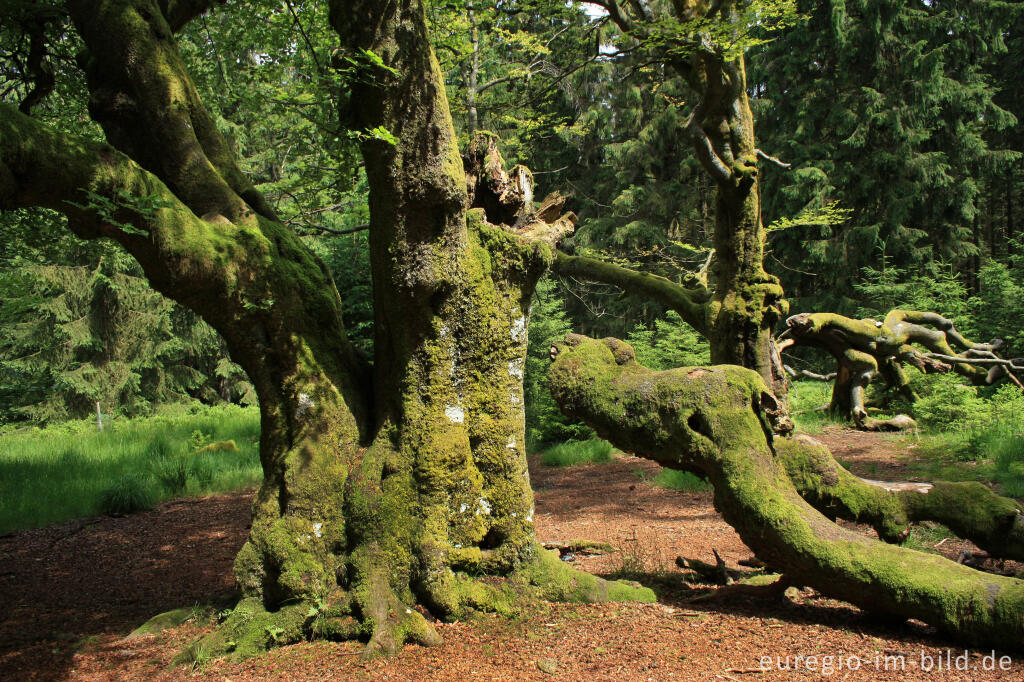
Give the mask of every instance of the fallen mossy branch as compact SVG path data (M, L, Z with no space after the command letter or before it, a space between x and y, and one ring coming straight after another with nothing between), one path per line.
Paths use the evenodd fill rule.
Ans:
M837 525L806 501L781 459L770 415L762 408L769 391L757 373L734 366L695 367L655 372L636 364L631 347L613 338L599 341L572 334L558 346L549 374L554 397L566 414L581 419L620 448L671 467L700 473L714 485L714 505L758 557L784 574L790 583L812 587L834 598L845 600L873 613L922 620L968 644L1018 650L1024 642L1024 580L983 573L940 557L880 542ZM958 489L946 488L955 497Z

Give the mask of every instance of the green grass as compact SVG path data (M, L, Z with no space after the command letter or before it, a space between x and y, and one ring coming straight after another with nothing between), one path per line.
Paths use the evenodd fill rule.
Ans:
M541 463L547 466L566 467L582 463L591 463L606 462L610 460L613 447L610 443L601 439L594 438L584 441L570 441L556 445L543 452L541 456Z
M973 480L996 483L1003 495L1024 499L1024 433L1007 423L994 422L987 425L971 429L963 428L947 431L923 433L919 439L918 452L926 462L914 468L927 480Z
M956 534L941 524L930 522L924 522L913 525L903 546L923 552L938 554L940 553L936 546L947 538L957 538Z
M711 490L710 484L693 474L689 472L671 469L662 469L657 476L653 479L653 483L658 486L669 489L686 492L706 491Z
M72 422L47 428L9 429L0 432L0 533L105 513L125 513L150 508L163 500L237 490L257 485L262 477L258 454L259 410L234 406L191 408L177 406L153 417L113 421L98 433L93 422ZM210 442L234 440L238 451L196 452L197 448Z
M793 420L798 430L806 433L815 434L831 424L842 423L833 416L829 411L817 409L830 404L833 382L805 380L791 382L788 396L791 413L801 412L793 415Z

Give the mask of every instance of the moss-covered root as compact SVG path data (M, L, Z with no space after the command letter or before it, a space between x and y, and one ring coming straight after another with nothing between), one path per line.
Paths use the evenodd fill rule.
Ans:
M792 438L776 440L774 446L779 459L801 496L826 516L870 524L886 542L900 542L906 537L909 523L924 521L938 522L948 527L959 536L970 540L993 556L1024 561L1024 513L1019 502L999 496L978 482L919 484L903 484L866 481L855 476L838 464L823 443L802 434Z
M202 662L225 656L238 660L243 660L267 651L271 647L297 642L304 639L311 619L308 605L298 604L287 606L275 612L268 612L258 598L246 598L239 602L228 618L209 634L193 643L176 656L172 663L176 665Z
M406 642L412 642L427 646L433 646L441 643L441 638L422 614L402 603L395 595L386 576L380 571L374 571L354 593L354 600L362 617L363 629L369 633L369 640L364 653L369 657L380 655L395 655Z
M384 576L376 576L362 584L338 603L325 603L304 600L284 606L276 611L268 611L259 598L243 598L230 615L209 634L190 645L176 657L173 664L186 664L227 656L234 660L243 660L263 653L274 647L318 638L339 641L361 639L368 642L363 654L368 658L380 655L394 655L407 641L429 646L440 644L441 638L422 614L398 600Z
M534 558L521 569L520 574L538 597L551 601L592 603L610 601L635 601L648 603L656 601L656 597L653 591L634 582L621 580L609 581L571 567L561 560L557 550L546 550L537 545Z
M968 644L1018 650L1024 645L1024 580L983 573L936 556L886 544L837 526L810 505L800 495L772 448L772 436L760 407L766 387L757 373L730 365L654 372L637 365L627 344L571 336L559 348L549 374L554 395L564 411L587 422L617 446L676 468L697 471L712 481L716 507L757 555L793 580L876 613L923 620Z

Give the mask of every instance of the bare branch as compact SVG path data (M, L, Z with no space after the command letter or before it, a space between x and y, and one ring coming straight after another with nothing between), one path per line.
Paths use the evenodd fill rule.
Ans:
M787 169L791 168L793 164L789 163L783 162L777 158L769 155L759 149L754 150L759 157L776 165L782 168Z

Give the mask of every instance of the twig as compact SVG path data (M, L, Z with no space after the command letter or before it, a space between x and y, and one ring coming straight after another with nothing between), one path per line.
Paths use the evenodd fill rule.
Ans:
M790 163L783 162L777 158L769 155L759 149L755 149L756 155L765 160L773 163L784 169L788 169L792 167L792 164Z

